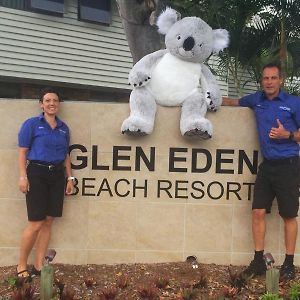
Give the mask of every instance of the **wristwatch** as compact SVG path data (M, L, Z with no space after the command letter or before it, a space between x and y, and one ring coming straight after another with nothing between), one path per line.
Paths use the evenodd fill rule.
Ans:
M70 175L67 179L68 181L72 180L73 182L75 179L75 177L71 176Z
M291 131L289 135L289 140L294 140L294 132Z

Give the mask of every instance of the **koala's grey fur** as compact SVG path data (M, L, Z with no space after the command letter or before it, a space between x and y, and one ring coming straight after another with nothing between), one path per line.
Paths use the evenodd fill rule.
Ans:
M198 17L188 17L180 19L179 13L168 7L158 18L157 25L160 33L165 34L166 49L157 51L146 56L136 63L129 74L129 83L134 87L130 97L130 116L123 122L121 132L133 135L141 135L150 134L153 130L157 103L164 106L182 106L180 125L181 135L206 139L212 137L213 130L211 122L205 118L207 109L215 111L220 107L222 101L219 87L213 75L203 62L213 53L217 53L227 47L229 40L229 33L223 29L212 30L210 26Z

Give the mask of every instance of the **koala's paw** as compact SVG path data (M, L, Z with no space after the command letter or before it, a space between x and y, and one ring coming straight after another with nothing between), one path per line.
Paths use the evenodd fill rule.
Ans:
M135 72L131 74L130 73L129 80L129 85L133 86L134 88L136 87L140 87L146 85L151 79L150 75L147 74L143 72Z
M212 101L212 96L210 92L208 91L206 91L205 94L205 99L209 110L212 111L216 112L218 109L219 108L215 105L213 99Z
M139 129L136 131L131 131L128 129L123 131L122 130L122 134L126 134L130 136L144 136L148 134L144 132L143 132Z
M121 127L121 130L122 134L125 134L133 136L144 136L150 133L151 133L151 129L149 129L149 125L143 120L137 117L133 117L131 116L125 120L124 121Z
M198 118L194 119L188 119L182 122L181 131L182 135L190 138L194 138L203 140L210 139L212 136L213 130L211 122L204 118Z
M211 138L212 137L207 131L203 131L196 128L197 129L193 129L188 131L184 133L184 136L191 138L206 140Z

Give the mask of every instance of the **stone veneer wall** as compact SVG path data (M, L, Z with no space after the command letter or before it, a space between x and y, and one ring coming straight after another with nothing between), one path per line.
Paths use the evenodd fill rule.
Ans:
M70 126L72 135L71 144L80 144L81 150L75 147L71 154L73 164L79 166L88 158L87 167L72 171L78 180L78 195L65 198L64 216L55 222L50 246L57 250L56 262L76 264L97 263L124 263L182 261L188 255L196 255L200 262L228 264L247 264L253 253L251 226L251 203L248 199L249 195L249 184L254 182L255 177L245 163L239 173L238 161L240 154L245 153L251 163L253 154L259 150L252 111L246 108L222 107L220 112L207 114L214 127L214 137L208 141L185 140L179 133L180 108L158 108L155 130L151 136L135 138L120 134L120 125L129 112L129 104L73 102L66 102L61 105L61 118ZM38 101L22 100L1 100L0 104L2 123L0 134L0 265L16 264L18 256L20 234L27 220L24 196L18 189L17 144L17 133L22 122L27 118L39 113ZM283 233L283 225L278 216L275 204L272 213L267 218L268 229L265 249L273 254L277 263L281 263L284 254ZM155 154L155 161L152 165L153 171L148 170L143 160L139 166L136 154L144 153L149 160L151 147ZM300 241L298 240L295 260L296 264L300 265ZM194 153L194 166L197 170L192 171L192 153ZM158 197L158 187L159 183L162 191ZM169 165L173 166L173 173L169 169ZM169 184L171 189L165 190ZM147 191L143 189L147 184Z

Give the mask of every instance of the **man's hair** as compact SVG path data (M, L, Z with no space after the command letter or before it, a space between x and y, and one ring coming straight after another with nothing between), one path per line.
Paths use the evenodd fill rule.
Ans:
M282 77L282 72L280 64L273 62L274 63L269 63L263 66L261 74L266 68L274 68L274 67L278 69L279 73L279 76Z
M61 98L61 97L58 91L53 88L49 87L45 87L47 88L43 88L40 92L39 98L39 102L42 102L44 97L47 93L53 93L57 95L60 102L62 101Z

